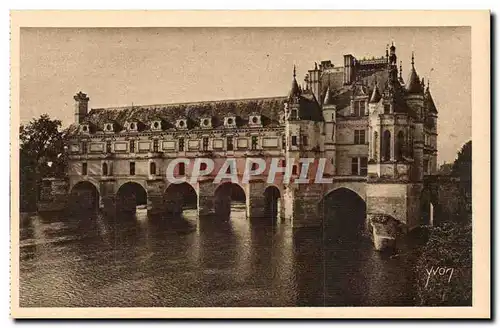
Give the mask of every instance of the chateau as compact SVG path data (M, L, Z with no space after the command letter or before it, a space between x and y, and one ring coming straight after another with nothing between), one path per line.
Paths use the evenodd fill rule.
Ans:
M322 226L327 199L343 199L334 206L362 206L365 228L373 228L372 218L385 217L380 222L394 221L406 232L424 223L421 200L425 176L435 174L437 162L437 110L429 88L419 76L413 55L408 78L404 79L401 64L397 59L395 46L391 45L381 57L360 60L350 54L344 56L342 65L338 66L329 61L322 61L309 69L302 86L297 82L294 68L291 86L287 95L280 97L89 109L87 95L81 92L75 96L75 123L70 127L69 158L68 172L72 203L98 207L111 214L119 210L135 210L136 205L143 205L151 216L179 212L187 199L194 199L200 216L227 211L227 200L237 194L245 200L247 218L277 216L294 227ZM226 180L215 184L213 175L201 176L196 183L171 184L167 181L165 171L169 163L176 158L212 158L218 166L233 157L242 172L247 157L263 158L268 162L278 157L282 166L295 159L292 175L298 177L303 168L299 162L299 158L327 158L323 176L332 179L331 183L322 184L266 183L267 172L252 177L248 184ZM192 164L179 163L175 168L175 176L191 176ZM308 177L313 176L319 161L315 161L309 166Z

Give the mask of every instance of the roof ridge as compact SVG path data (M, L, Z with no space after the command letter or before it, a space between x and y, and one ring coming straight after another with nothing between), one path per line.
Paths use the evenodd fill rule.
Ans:
M284 99L288 98L285 96L270 96L268 97L263 97L241 98L224 99L214 100L209 100L189 102L163 103L165 104L151 104L137 105L121 106L101 107L91 108L91 110L110 110L131 109L135 109L147 107L166 107L182 105L193 105L211 103L224 103L244 101L259 100L273 100Z

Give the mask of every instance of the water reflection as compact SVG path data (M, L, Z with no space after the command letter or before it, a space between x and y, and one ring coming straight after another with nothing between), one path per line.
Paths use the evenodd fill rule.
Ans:
M244 206L236 204L231 208L231 219L227 222L214 217L196 218L196 210L185 210L182 219L145 219L139 215L124 215L112 220L100 215L64 217L52 216L34 216L21 220L20 306L110 306L114 307L133 306L278 306L413 305L411 286L414 278L408 258L383 255L374 251L369 241L345 240L326 236L326 231L308 229L292 230L290 226L274 219L246 220Z

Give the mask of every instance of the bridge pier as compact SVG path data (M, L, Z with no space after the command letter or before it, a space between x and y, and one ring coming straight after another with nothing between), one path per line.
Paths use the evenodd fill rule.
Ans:
M251 219L254 218L260 218L265 217L266 200L264 193L267 186L265 182L257 181L259 182L251 182L245 185L245 192L247 196L246 201L247 218Z
M322 224L322 213L319 213L318 208L318 204L323 195L323 186L320 184L290 184L286 186L283 199L284 204L284 218L291 223L293 228L308 227L320 227Z
M198 213L199 217L204 216L211 215L215 213L214 208L215 210L215 190L217 186L211 179L206 181L199 181L197 189L198 201L197 208L198 206Z
M147 190L147 202L148 204L147 209L149 217L154 216L160 216L165 214L166 206L164 197L165 183L162 179L149 179L146 184Z
M117 195L116 197L117 190L115 186L116 182L114 179L109 179L100 181L100 207L103 211L104 215L112 218L116 216Z

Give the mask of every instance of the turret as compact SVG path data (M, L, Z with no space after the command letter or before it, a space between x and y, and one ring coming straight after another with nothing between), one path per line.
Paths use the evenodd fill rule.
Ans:
M411 63L412 67L411 70L406 87L407 92L410 94L422 94L423 92L422 86L418 75L415 69L414 62L414 55L412 52L412 58Z
M293 73L293 79L290 91L289 92L287 104L288 111L287 116L288 120L298 120L299 118L299 98L301 93L300 88L297 82L296 77L296 68L294 64Z
M80 124L88 113L88 107L89 97L84 93L80 91L81 92L77 93L74 97L75 103L75 122L76 124Z

